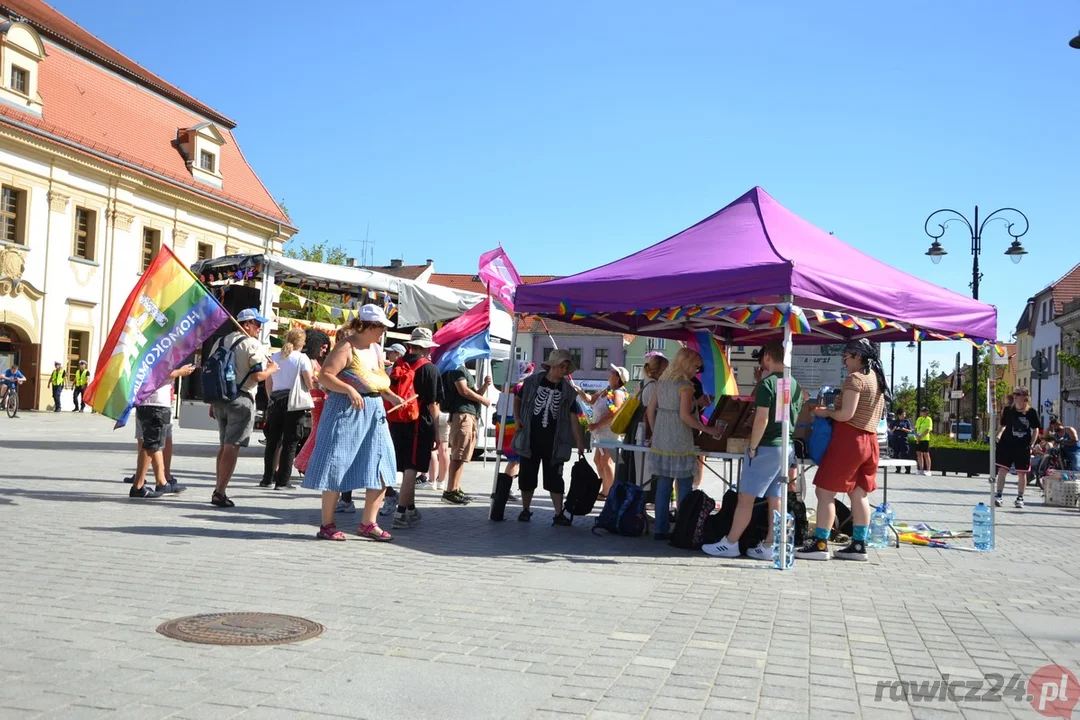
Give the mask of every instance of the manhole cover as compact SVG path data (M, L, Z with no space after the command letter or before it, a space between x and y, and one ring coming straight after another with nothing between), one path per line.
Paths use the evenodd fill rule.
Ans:
M157 627L157 632L171 638L200 644L256 646L284 644L305 640L321 635L325 628L320 624L298 617L266 613L218 613L184 617L165 622Z

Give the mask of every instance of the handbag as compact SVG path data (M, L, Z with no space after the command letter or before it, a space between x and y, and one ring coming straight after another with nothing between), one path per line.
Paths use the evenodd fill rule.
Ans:
M610 424L611 432L617 435L621 435L625 434L641 406L640 398L641 390L637 394L626 399L623 404L616 413Z
M291 390L289 394L287 408L287 412L306 411L314 408L314 401L309 390L304 385L301 371L299 367Z

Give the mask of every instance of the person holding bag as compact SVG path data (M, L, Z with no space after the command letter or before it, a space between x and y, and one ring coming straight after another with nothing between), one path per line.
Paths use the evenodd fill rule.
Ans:
M264 431L266 442L264 454L264 471L260 486L281 489L291 487L289 483L298 438L297 430L304 413L314 405L310 392L314 385L311 361L302 350L306 340L305 331L299 327L288 330L282 350L272 356L272 360L280 366L280 370L265 381L269 400L265 415L266 419Z
M607 387L591 395L578 387L577 395L592 408L592 422L588 428L594 440L616 440L618 434L612 430L611 425L626 401L625 385L629 380L629 374L626 368L612 364L610 368ZM602 480L600 499L605 499L614 482L615 464L613 451L597 447L594 452L594 460Z

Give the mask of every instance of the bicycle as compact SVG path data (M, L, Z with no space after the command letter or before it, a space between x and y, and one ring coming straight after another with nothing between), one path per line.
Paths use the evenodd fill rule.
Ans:
M18 393L17 386L8 388L3 398L2 405L6 411L9 418L15 418L18 412Z

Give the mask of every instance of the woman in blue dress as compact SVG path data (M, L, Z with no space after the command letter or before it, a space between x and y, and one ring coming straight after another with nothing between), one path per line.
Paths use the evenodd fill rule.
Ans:
M340 493L363 489L366 494L362 520L357 533L363 539L386 542L393 538L377 525L377 516L386 488L396 484L397 471L393 443L390 437L383 400L394 406L403 401L390 390L390 381L384 369L382 350L378 343L387 327L393 327L382 308L375 305L364 305L356 318L345 327L351 333L332 350L321 367L318 382L328 393L316 433L314 448L303 483L304 488L322 491L322 517L317 539L344 541L347 536L336 528L334 514Z

